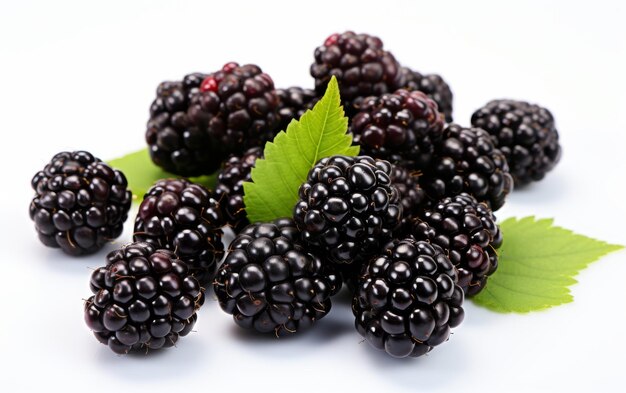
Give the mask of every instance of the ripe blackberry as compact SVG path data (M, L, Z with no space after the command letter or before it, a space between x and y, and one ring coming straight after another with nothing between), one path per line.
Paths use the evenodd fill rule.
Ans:
M375 258L365 267L353 300L353 312L356 317L356 329L370 344L394 357L420 356L425 354L448 339L451 329L459 325L465 316L462 306L464 298L463 291L456 283L457 278L454 266L439 247L423 241L408 238L401 240L395 240L387 246L381 255Z
M71 255L79 255L92 253L100 249L108 242L120 236L131 205L131 193L127 186L127 181L123 173L110 167L86 151L57 153L46 166L33 177L31 184L36 193L29 207L30 217L34 222L40 240L45 246L59 248Z
M402 84L397 88L402 88L413 91L417 90L422 92L437 103L438 110L445 115L445 120L449 123L453 121L452 113L453 111L453 94L449 86L441 76L436 74L429 74L423 75L406 67L402 67L399 72L403 75L400 79Z
M96 269L91 276L90 287L93 294L85 303L84 310L85 322L99 341L118 354L125 354L131 351L165 348L174 346L179 337L187 335L192 329L197 319L196 311L204 302L203 291L196 279L188 272L187 265L168 250L159 250L149 243L133 243L110 253L107 257L107 266Z
M263 146L266 141L273 139L276 133L279 122L278 111L279 99L274 89L274 85L270 76L262 71L258 66L251 64L240 66L236 63L227 63L221 70L206 77L200 85L200 93L193 96L188 111L189 118L196 123L205 128L209 139L216 145L220 163L231 154L240 154L250 147Z
M318 249L321 256L339 264L344 263L362 262L378 251L380 247L392 238L393 232L400 224L402 217L402 208L398 191L391 181L392 167L389 162L365 156L353 157L333 156L321 159L310 171L306 181L299 189L299 199L294 210L294 219L298 227L302 232L302 238L307 245Z
M310 89L304 89L300 87L292 87L285 89L276 89L275 91L279 99L279 109L278 114L280 119L279 130L286 130L288 125L292 119L298 119L303 115L306 110L313 108L318 99L314 91Z
M182 81L161 83L157 89L157 96L150 108L150 119L147 124L146 139L149 146L150 155L155 164L169 172L184 176L195 176L212 173L219 167L222 158L219 153L217 145L208 135L205 127L192 120L187 112L192 98L200 93L200 85L207 75L199 73L193 73L185 76Z
M200 185L181 179L164 179L156 182L147 192L140 206L135 222L133 240L139 242L146 242L152 244L156 247L173 251L184 261L188 264L190 273L203 285L209 282L215 272L217 263L223 257L222 228L224 223L220 206L207 189Z
M263 156L263 148L259 147L254 147L249 149L241 156L231 156L224 164L218 175L215 194L224 212L226 221L232 228L236 234L249 224L247 217L243 198L244 194L243 183L251 180L251 171L254 166L257 159Z
M311 74L315 79L315 89L319 98L323 95L332 76L336 76L341 92L342 101L347 114L351 117L358 109L363 98L370 96L378 96L393 91L399 83L399 65L392 54L383 49L383 42L377 37L366 34L358 34L348 31L341 34L333 34L326 39L323 45L317 48L314 53L315 60L310 69Z
M430 199L436 201L448 196L453 196L465 192L471 194L480 202L486 202L493 211L498 210L504 203L506 197L513 187L513 181L505 157L494 145L488 133L480 128L465 128L455 124L449 124L445 130L443 140L436 146L435 157L431 166L425 169L420 179L420 184Z
M354 141L360 145L362 154L389 161L410 169L423 169L429 166L432 159L435 143L441 139L444 125L443 116L438 112L436 103L421 92L417 91L410 92L402 89L395 92L376 97L368 97L364 99L360 110L352 119L350 130L354 136Z
M496 271L498 264L497 250L502 244L502 234L496 222L496 218L486 204L477 202L475 198L468 194L462 194L439 201L432 209L425 212L422 216L422 220L415 224L412 234L417 240L427 240L442 247L457 270L459 279L458 284L467 296L472 296L478 293L485 287L488 277Z
M422 212L429 208L433 204L428 199L424 191L419 185L418 178L418 174L395 164L391 177L392 183L398 190L400 197L400 202L402 206L403 216L401 224L395 234L400 235L407 234L413 226L414 221L419 217Z
M230 247L229 253L219 270L214 285L215 292L222 310L233 315L235 321L239 326L263 333L273 332L277 336L294 333L311 325L330 311L331 305L330 297L338 292L341 287L341 279L320 258L306 250L299 240L299 232L291 219L278 219L271 223L253 224L247 227L235 238Z
M475 112L472 116L472 124L476 127L481 127L490 133L495 145L502 151L506 158L516 185L521 185L540 180L551 170L556 166L561 156L561 148L559 144L559 136L555 126L555 121L550 111L540 106L521 101L507 100L493 100Z

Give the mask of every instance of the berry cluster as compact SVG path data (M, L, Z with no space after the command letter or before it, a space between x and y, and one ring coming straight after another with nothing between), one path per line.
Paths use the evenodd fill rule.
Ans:
M211 284L220 307L241 327L278 336L297 333L326 316L344 281L351 295L356 329L371 345L395 357L421 357L446 340L464 318L463 298L479 294L498 267L498 249L504 240L492 212L502 207L513 186L540 180L559 162L561 150L553 116L547 109L523 101L493 100L472 114L470 128L452 123L453 111L451 87L438 74L425 74L400 64L377 36L347 32L330 35L314 52L310 72L314 80L312 90L297 86L277 90L271 77L254 64L228 63L215 72L187 74L181 81L160 83L153 101L145 136L153 163L176 176L218 175L214 191L186 179L159 179L143 197L134 222L133 242L107 254L106 266L95 269L90 282L92 295L84 304L85 321L98 340L118 354L170 347L193 329L206 287ZM125 175L85 151L59 153L31 180L35 194L29 210L41 243L72 255L91 254L121 235L132 202ZM258 159L264 159L264 144L318 103L332 77L337 79L353 142L360 147L360 157L327 156L314 163L297 191L291 217L277 217L271 222L249 222L244 201L245 186ZM236 236L226 251L222 239L225 229Z

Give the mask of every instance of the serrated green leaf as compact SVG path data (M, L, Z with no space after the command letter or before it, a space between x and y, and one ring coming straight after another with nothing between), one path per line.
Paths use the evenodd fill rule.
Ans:
M329 83L325 95L312 110L305 112L299 120L292 120L285 131L280 131L272 142L267 143L264 150L264 159L258 159L251 173L252 182L244 182L244 199L247 215L251 222L268 221L278 218L292 216L292 211L298 199L298 189L305 180L310 169L322 158L334 155L357 156L359 151L359 146L352 146L352 136L347 134L348 120L341 105L338 85L334 76Z
M125 175L128 181L129 187L133 194L133 201L140 201L149 188L158 180L166 178L179 178L179 176L166 172L152 162L147 149L142 149L108 161L108 164L114 168L122 171ZM201 184L208 188L213 189L216 181L216 175L188 178L193 182Z
M577 282L574 277L581 270L604 255L622 249L623 246L610 244L574 233L569 230L553 225L553 219L537 219L531 216L520 219L510 218L499 224L505 240L499 251L499 269L489 278L487 286L473 299L475 303L497 312L513 312L524 313L548 308L573 301L569 286Z

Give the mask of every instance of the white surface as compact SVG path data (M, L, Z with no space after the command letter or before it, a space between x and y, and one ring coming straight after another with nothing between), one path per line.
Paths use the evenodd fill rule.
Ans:
M395 361L363 343L354 329L347 299L336 301L332 312L308 333L279 341L247 334L236 327L210 296L200 314L195 333L180 340L177 348L145 356L118 357L94 339L82 320L82 299L89 296L88 280L91 268L102 264L106 250L90 257L74 259L39 244L26 211L31 197L30 179L56 152L66 149L88 149L105 160L142 147L147 111L158 81L179 78L191 71L211 71L232 60L257 63L272 75L279 88L294 84L313 86L308 72L313 50L331 33L349 28L379 35L402 63L426 72L439 72L450 82L455 94L455 120L467 125L471 112L491 98L508 97L532 100L550 108L556 116L564 150L563 162L544 181L513 194L497 217L533 215L556 218L557 224L613 243L626 244L625 210L626 86L623 71L626 67L626 13L624 2L513 2L316 1L305 7L302 2L216 2L110 1L98 6L86 1L0 2L0 107L2 136L0 210L0 245L2 263L0 293L0 391L40 389L95 392L128 391L138 392L311 391L397 392L408 391L598 391L623 392L625 300L626 253L614 253L582 272L572 289L576 302L544 312L521 315L499 315L466 303L466 320L447 342L422 359ZM130 241L130 224L118 243Z

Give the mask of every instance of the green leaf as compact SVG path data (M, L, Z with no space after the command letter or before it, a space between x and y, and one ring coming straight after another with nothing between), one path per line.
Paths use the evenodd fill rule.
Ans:
M537 219L533 216L520 219L512 218L500 223L505 241L499 251L499 268L489 279L487 286L473 299L475 303L497 312L513 312L524 313L548 308L574 301L568 287L577 282L573 277L581 270L604 255L623 248L623 246L610 244L574 233L569 230L553 225L553 219Z
M118 158L108 161L108 164L114 168L122 171L125 175L128 181L129 187L133 194L133 201L140 201L149 188L158 180L165 178L179 178L179 176L166 172L152 162L147 149L142 149ZM191 178L188 180L201 184L210 189L214 188L216 180L216 175L214 175Z
M347 134L348 120L341 105L338 85L334 76L329 83L324 97L310 110L303 114L299 121L292 120L285 131L280 131L272 142L267 143L264 150L264 159L258 159L251 173L252 182L244 182L244 199L247 215L251 222L268 221L278 218L292 216L292 211L298 199L298 189L305 180L310 169L322 158L334 155L357 156L359 151L359 146L352 146L352 136Z

